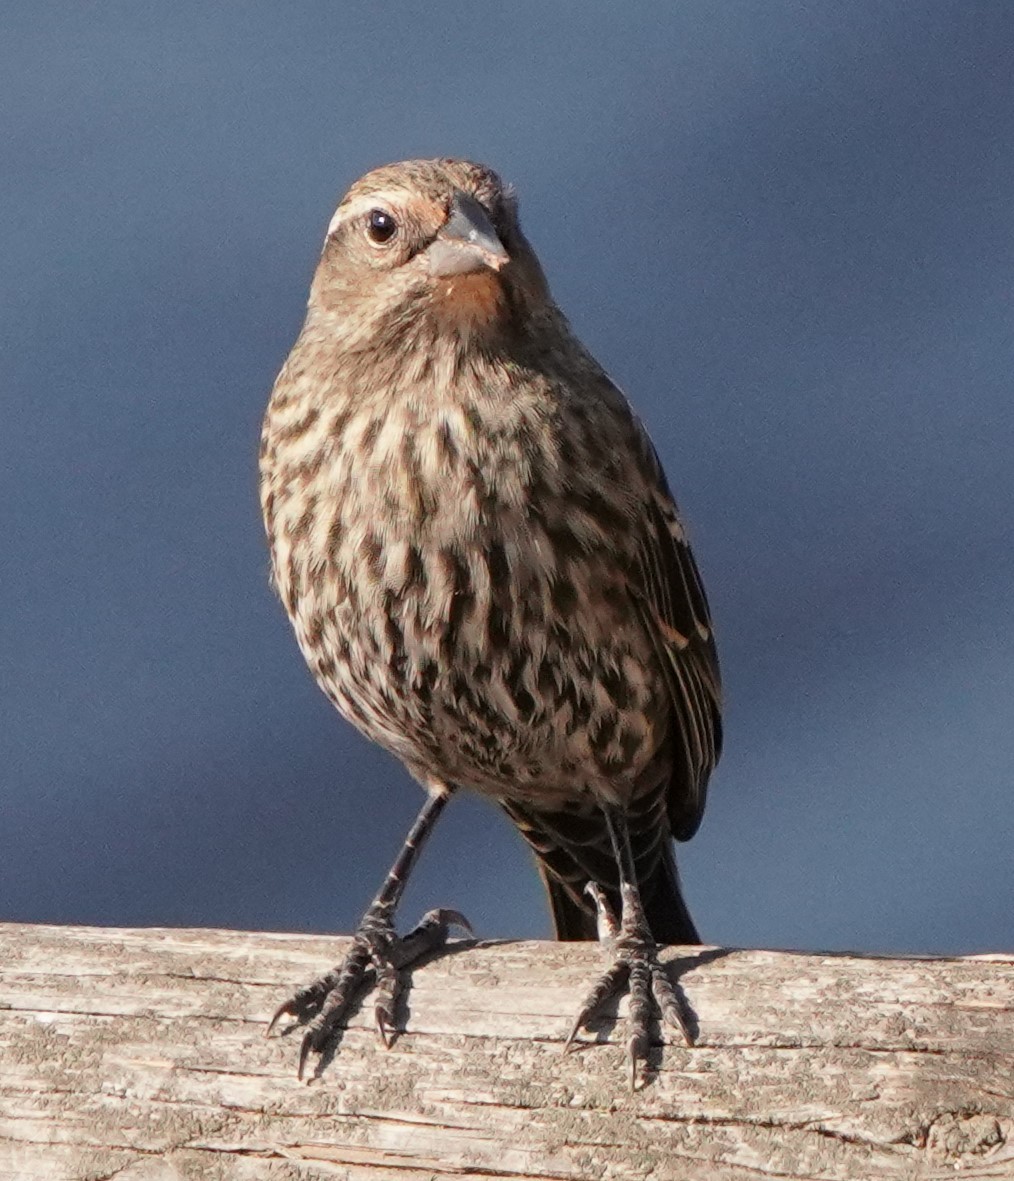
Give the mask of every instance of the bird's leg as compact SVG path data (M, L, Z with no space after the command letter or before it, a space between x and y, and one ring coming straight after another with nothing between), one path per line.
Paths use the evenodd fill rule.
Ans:
M298 1072L301 1079L310 1053L324 1051L332 1034L365 984L372 983L376 989L374 1016L378 1033L385 1046L391 1045L397 1002L405 986L403 971L422 956L444 945L451 927L457 926L472 934L467 920L457 911L442 909L429 911L412 931L400 939L394 931L394 914L420 850L450 796L449 788L428 796L382 886L364 916L353 937L352 946L340 964L314 982L302 988L278 1008L267 1027L269 1035L282 1016L290 1015L308 1023L302 1042Z
M599 915L600 938L605 927L615 952L613 961L586 996L565 1045L566 1050L571 1048L578 1033L608 1001L618 996L626 985L630 993L628 1055L631 1072L631 1088L636 1089L642 1063L646 1061L651 1042L650 1027L656 1006L665 1022L679 1030L688 1045L692 1044L692 1036L681 999L658 957L658 949L647 922L641 901L626 819L620 809L604 806L604 815L619 870L621 905L621 919L617 930L600 890L593 891Z
M594 902L596 909L597 931L599 941L604 942L615 938L619 932L619 924L607 897L604 891L598 883L590 881L585 885L585 892Z

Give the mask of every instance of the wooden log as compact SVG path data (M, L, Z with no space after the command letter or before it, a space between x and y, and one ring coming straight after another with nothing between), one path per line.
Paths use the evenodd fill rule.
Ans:
M624 1068L624 1011L575 1054L560 1053L570 1021L604 954L594 944L500 943L462 948L416 969L403 1032L389 1051L378 1045L368 1004L355 1014L332 1059L309 1085L296 1080L299 1034L264 1038L266 1020L288 991L332 963L346 941L330 938L208 930L128 930L0 925L0 1178L171 1181L194 1178L370 1181L624 1179L715 1181L756 1178L1014 1178L1014 956L907 959L715 949L670 950L699 1026L698 1044L657 1047L655 1075L644 1089L631 1093Z

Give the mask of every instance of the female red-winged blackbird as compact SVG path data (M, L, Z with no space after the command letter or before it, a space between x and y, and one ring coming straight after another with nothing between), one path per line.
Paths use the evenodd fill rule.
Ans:
M343 963L278 1010L308 1020L300 1062L323 1047L364 981L375 980L377 1028L387 1042L403 966L444 939L457 912L435 911L407 938L395 937L392 917L419 847L454 788L471 788L500 803L535 851L559 938L590 939L619 912L614 962L582 1005L571 1039L604 1000L630 983L632 1081L647 1053L653 997L666 1018L687 1030L676 992L657 961L656 942L696 943L698 935L681 896L670 842L695 833L720 745L720 676L704 591L655 450L629 404L570 330L519 227L515 199L493 171L474 163L445 159L394 164L371 172L350 189L329 226L303 329L274 386L263 429L260 488L276 586L316 681L347 720L397 756L428 790L427 802Z

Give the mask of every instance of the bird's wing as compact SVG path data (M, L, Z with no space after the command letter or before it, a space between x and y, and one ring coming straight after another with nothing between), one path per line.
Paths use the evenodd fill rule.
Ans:
M638 533L636 559L631 581L631 593L636 611L655 648L666 681L677 731L673 743L673 770L668 791L667 805L672 834L679 840L689 839L698 828L705 803L707 782L721 751L721 680L709 608L698 570L658 458L645 434L646 456L651 468L651 488Z

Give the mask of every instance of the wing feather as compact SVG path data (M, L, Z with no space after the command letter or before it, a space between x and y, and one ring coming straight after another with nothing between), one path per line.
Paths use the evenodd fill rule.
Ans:
M721 752L721 679L708 604L702 582L675 505L654 451L649 450L655 484L638 546L638 560L631 588L635 608L657 654L671 702L675 724L673 747L673 771L668 789L667 806L673 835L682 841L691 837L698 827L705 804L707 783Z

